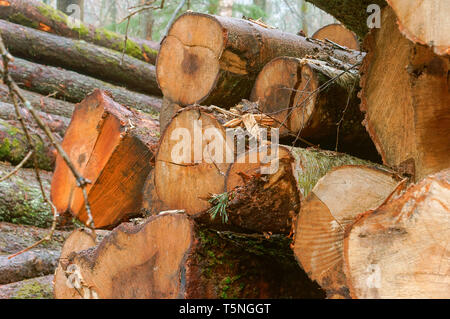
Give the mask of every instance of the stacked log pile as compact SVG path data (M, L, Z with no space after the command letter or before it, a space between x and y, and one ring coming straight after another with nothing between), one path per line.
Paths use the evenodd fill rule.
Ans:
M123 143L130 146L139 134L128 130L138 117L159 133L157 121L152 120L157 117L162 103L162 94L156 81L155 63L159 45L150 41L129 38L125 48L125 36L81 23L79 28L74 28L67 16L40 1L14 1L0 1L0 34L7 48L15 57L8 69L13 78L22 90L22 94L39 113L40 117L50 129L57 141L62 142L71 121L76 105L97 89L103 90L126 107L121 107L129 113L115 120L121 122L111 137L117 142L117 146L122 145L119 136L125 130L128 134ZM7 85L2 82L0 78L0 192L0 221L49 228L53 219L51 207L43 201L40 186L32 169L34 164L25 134L17 118ZM22 107L21 116L36 147L37 162L45 193L50 197L50 186L57 159L56 152L46 135L36 124L30 113ZM32 278L53 272L59 252L52 255L51 264L45 250L38 249L18 256L16 260L8 260L6 255L2 260L2 268L28 274L35 264L42 263L47 272L34 272ZM73 227L72 218L62 214L58 228ZM29 159L12 177L4 179L27 155ZM123 193L131 190L128 186L121 187L122 182L127 185L127 180L125 176L118 186ZM124 208L135 205L133 200L124 201ZM143 136L143 142L147 142L158 137ZM98 178L103 183L108 183L105 173ZM145 176L149 167L143 165L140 172ZM96 175L103 172L103 166L99 165ZM93 183L92 197L97 192ZM14 253L27 247L22 247L9 253ZM20 281L27 278L15 278ZM136 142L136 149L141 146ZM3 63L0 68L3 74Z
M28 26L18 26L15 17L0 17L9 20L0 24L11 51L19 56L11 67L13 78L31 91L30 100L45 114L45 99L52 99L48 109L63 119L62 107L73 107L70 124L65 124L62 145L79 172L91 182L85 189L96 229L112 230L102 239L90 230L75 230L65 243L54 279L54 293L57 298L434 298L449 298L450 259L447 245L450 222L450 98L448 78L450 40L447 33L425 31L436 29L435 21L408 19L417 13L400 0L390 0L381 13L381 28L367 31L365 0L340 12L333 1L314 1L365 40L361 53L345 46L350 30L334 25L314 39L285 33L256 21L189 12L176 19L161 45L155 67L130 56L117 66L119 56L111 43L88 41L98 30L82 32L89 44L79 42L62 21L51 22L35 2L6 0L8 12L24 13ZM86 224L88 220L85 198L66 164L58 154L51 186L51 199L60 214L69 213ZM51 50L37 51L20 41L24 32L43 49L61 45L61 52L83 59L83 52L90 52L86 63L67 61ZM424 0L415 8L439 15L436 5ZM95 80L99 69L110 68L103 78ZM160 121L143 111L158 110ZM40 84L31 74L40 69ZM365 10L350 17L350 10ZM164 94L160 100L147 94ZM35 97L36 93L55 97Z

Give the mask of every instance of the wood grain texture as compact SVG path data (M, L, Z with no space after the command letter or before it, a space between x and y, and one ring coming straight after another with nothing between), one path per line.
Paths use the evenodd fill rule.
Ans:
M430 176L419 183L411 186L402 194L393 197L378 209L366 213L349 229L346 235L344 245L344 256L345 272L350 284L350 294L354 298L449 298L450 288L450 253L448 244L450 227L450 173L448 169Z

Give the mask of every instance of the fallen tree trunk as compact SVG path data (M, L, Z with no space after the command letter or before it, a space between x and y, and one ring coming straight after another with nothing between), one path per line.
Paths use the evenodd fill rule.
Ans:
M70 119L75 105L71 103L64 101L45 96L26 90L22 90L21 93L30 103L35 109L46 113L63 117ZM7 103L12 103L9 96L9 90L6 85L0 84L0 102Z
M112 32L102 28L97 28L91 25L87 25L80 21L71 22L68 16L48 5L36 0L4 0L0 2L0 18L15 23L43 31L78 40L83 40L94 44L121 52L125 49L125 53L135 58L154 64L158 53L159 44L151 41L135 38L128 38L127 43L125 48L125 37L120 34Z
M51 227L53 215L48 204L44 203L39 184L37 183L34 171L30 169L21 169L16 174L4 181L0 182L0 221L26 225L30 225L45 228ZM40 172L43 182L44 189L49 195L51 175L49 172L42 171ZM0 163L0 176L2 177L11 172L15 167Z
M300 200L306 196L320 177L333 167L342 165L359 164L376 165L348 155L335 152L296 148L291 149L283 146L271 148L261 147L254 151L245 151L252 145L244 140L235 143L235 139L246 138L245 134L227 135L220 119L205 108L197 107L188 107L178 112L167 127L161 139L155 165L153 195L148 197L155 198L163 204L155 209L174 210L183 210L189 215L199 218L200 222L226 229L279 233L290 233L292 222L300 207ZM211 205L212 196L225 193L229 196L223 195L221 205L225 206L229 222L224 226L220 217L212 221L209 214L211 207L219 203Z
M168 35L162 43L157 63L157 80L164 95L172 101L182 106L195 104L214 105L228 108L249 97L257 75L267 62L276 57L283 56L305 57L307 55L327 54L351 64L358 63L362 57L359 52L339 49L332 45L318 41L309 40L303 37L263 27L253 22L232 18L190 12L179 17L170 29Z
M448 169L428 177L416 185L411 186L400 196L393 197L386 203L377 209L366 213L355 222L346 234L344 245L344 252L345 274L348 279L351 298L421 298L426 299L433 298L446 299L450 298L450 261L448 257L450 253L447 243L450 233L450 171Z
M51 115L47 113L37 111L39 116L49 128L53 132L59 134L60 136L64 136L65 131L69 125L70 119L68 118L56 115ZM17 118L14 106L11 104L0 102L0 119L8 121L9 120L14 120ZM34 119L30 113L23 107L21 110L21 116L25 121L28 124L36 127L36 131L40 132L43 136L44 132L42 130L38 129ZM20 124L16 121L15 125L17 128L21 128Z
M420 0L411 5L410 1L404 0L386 0L394 11L397 17L400 31L410 40L416 43L430 46L437 55L450 55L450 35L448 31L450 27L446 13L450 12L450 2L444 1Z
M5 222L0 222L0 255L11 255L23 250L45 237L49 233L48 229L40 228L32 226L18 225ZM54 251L60 251L66 239L71 232L56 230L53 237L52 241L46 243L45 248ZM23 171L20 171L18 175L22 175ZM29 184L32 184L31 180Z
M21 128L19 121L7 121L0 119L0 161L6 161L14 165L18 164L25 158L32 148L29 146L25 133ZM29 131L37 152L37 162L39 168L49 171L53 170L55 164L56 152L47 136L43 132L39 132L32 127L27 125ZM27 168L34 167L34 160L31 158L22 166Z
M150 218L141 225L123 224L114 230L97 247L72 254L68 259L66 270L67 277L73 276L68 267L79 269L76 275L79 279L80 289L86 297L122 299L198 298L321 298L324 294L307 277L296 264L286 238L274 236L268 240L258 235L239 235L231 233L219 233L200 228L182 214L167 214ZM73 290L65 285L56 285L55 290L57 296L70 296Z
M417 182L429 174L437 172L450 166L450 138L450 100L448 74L450 67L450 58L437 56L429 48L414 44L403 36L398 29L395 14L389 6L383 10L381 28L374 30L367 38L365 43L368 53L361 68L362 75L361 80L361 110L366 113L364 123L385 164L413 176Z
M128 56L123 56L118 52L81 41L74 40L54 35L28 28L15 24L0 20L0 31L5 44L13 55L43 64L56 66L71 70L97 78L101 80L125 86L130 89L148 94L157 95L162 95L156 80L155 68L154 66Z
M264 67L257 77L250 100L259 102L259 111L276 120L275 125L280 131L280 137L291 136L291 139L305 140L324 149L338 150L356 156L374 161L380 161L377 151L364 127L361 123L365 117L359 109L360 102L357 97L359 77L357 70L348 70L350 66L337 63L287 57L281 57L273 60Z
M97 228L102 228L115 226L123 219L133 215L139 214L142 206L142 194L143 186L148 175L154 166L154 155L158 143L159 131L159 123L149 117L127 108L115 102L104 92L97 90L77 105L72 120L61 145L80 174L92 182L86 188L94 222ZM83 195L71 171L62 158L58 155L52 182L51 199L59 213L69 212L85 223L89 220L85 208ZM111 204L111 198L114 198L114 205Z
M405 184L397 174L387 171L364 166L344 166L333 169L320 179L303 202L294 226L294 233L293 250L298 262L311 279L316 281L327 293L327 298L349 298L349 290L343 267L343 245L345 232L361 213L378 208L393 192Z
M59 251L55 251L46 249L33 249L13 258L11 260L5 255L0 257L0 285L21 281L27 279L53 274L58 263Z
M162 101L161 98L146 95L131 91L78 73L57 68L33 63L19 58L15 58L14 62L10 63L9 70L12 77L21 87L44 95L55 94L56 97L75 103L81 102L85 97L96 89L100 89L111 93L115 100L124 105L140 110L151 113L156 113L160 110Z
M344 2L336 0L306 0L326 12L333 16L345 25L352 31L356 33L359 37L364 38L369 31L367 23L370 14L374 13L373 9L368 12L369 6L372 5L377 5L382 8L382 7L387 6L385 0L347 0Z
M49 275L41 277L25 280L18 282L0 286L0 299L53 299L53 289L52 285L53 275Z
M369 167L378 167L378 165L345 154L314 149L293 148L280 145L275 147L271 150L261 146L258 150L251 150L239 156L229 169L226 180L226 189L228 193L229 203L226 210L229 226L225 225L216 218L215 224L224 227L236 226L244 230L277 234L277 233L286 234L292 232L292 226L305 199L319 180L332 169L338 167L346 165L365 165Z
M321 28L315 32L312 36L313 39L324 40L324 41L329 40L339 45L344 46L350 49L360 51L360 46L359 41L355 33L349 30L341 24L331 24Z

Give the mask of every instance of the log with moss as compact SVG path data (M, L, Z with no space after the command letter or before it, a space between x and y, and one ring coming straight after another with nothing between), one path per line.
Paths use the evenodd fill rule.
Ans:
M109 82L124 86L133 90L148 94L157 95L161 95L161 92L156 81L155 68L154 66L136 59L112 50L81 41L50 34L4 21L0 20L0 32L4 42L10 53L16 56L43 64L57 66Z
M23 90L21 92L24 97L28 100L35 109L49 114L59 116L70 119L75 105L72 103L39 94L31 91ZM3 84L0 84L0 102L7 103L12 103L9 94L9 90L7 86Z
M29 225L46 228L51 227L53 216L49 205L44 203L39 184L36 182L35 173L32 169L21 169L15 175L4 181L0 182L0 221L18 224ZM49 196L51 175L49 172L41 171L41 176L43 180L43 184L46 192ZM0 177L4 176L12 171L15 167L0 162Z
M162 43L157 62L157 79L163 94L172 101L182 106L195 104L214 105L228 108L249 97L257 75L267 62L279 56L292 56L300 58L310 55L326 54L349 63L354 64L361 60L360 52L340 48L324 42L303 37L264 27L259 24L246 20L189 12L179 17L171 27L167 36Z
M302 207L303 202L320 179L332 169L346 165L363 165L369 167L379 167L379 165L346 154L310 148L310 149L288 147L280 145L275 147L265 146L255 150L251 150L239 156L227 172L226 183L227 198L228 203L224 212L229 220L224 222L218 215L214 220L214 224L220 227L238 227L247 231L288 234L292 231L293 222L297 217L299 211ZM213 210L209 209L204 217L211 219ZM213 201L213 205L218 204Z
M157 114L161 108L162 98L151 96L135 92L71 71L65 70L58 68L34 63L16 57L13 62L9 64L9 70L12 77L21 87L44 95L53 94L58 98L66 100L73 103L80 103L85 97L96 89L107 91L113 96L115 100L124 105L150 113Z
M51 132L57 133L60 137L64 136L65 131L69 125L70 119L68 118L56 115L52 115L41 111L36 111L39 116L49 128ZM0 119L8 121L9 120L16 120L17 118L15 111L14 105L7 103L0 102ZM35 121L33 117L25 108L21 108L21 116L27 124L36 126ZM36 128L36 130L44 134L42 130ZM16 126L20 123L15 123Z
M17 121L7 121L0 119L0 161L6 161L14 165L18 164L25 158L32 148L29 145L24 132L21 127L20 123ZM47 136L41 131L40 132L31 126L27 125L32 140L37 151L37 158L38 168L49 171L53 170L56 158L56 152ZM27 168L34 167L34 162L31 157L23 166Z
M306 0L334 17L342 23L349 29L357 34L360 38L364 38L368 31L369 31L367 23L370 14L374 13L373 10L368 12L369 5L377 5L381 8L387 5L385 0Z
M128 38L127 44L125 48L125 36L102 28L97 28L91 25L87 25L80 21L71 21L67 15L59 11L48 5L36 0L4 0L0 2L0 18L14 23L19 24L36 29L74 39L78 39L121 52L125 51L125 53L135 58L154 64L158 53L159 44L152 41L134 38Z
M226 232L216 232L199 227L183 214L164 214L147 219L141 224L122 224L105 237L97 247L73 253L68 257L64 268L66 277L79 284L77 289L84 298L134 298L139 299L150 298L154 299L163 298L297 298L323 298L324 294L316 284L312 283L297 265L289 248L289 239L282 236L273 236L268 239L260 235L245 235ZM80 298L79 294L63 282L55 284L55 296L73 297Z
M293 218L297 215L300 205L300 200L306 197L317 181L333 167L352 164L377 165L342 153L312 149L292 148L284 146L261 147L256 150L246 151L245 141L235 144L234 136L227 135L225 128L218 117L203 107L188 107L178 112L168 125L161 139L156 159L154 175L154 195L163 205L157 209L177 210L185 210L187 214L200 218L202 223L225 229L288 234L290 232ZM245 136L235 136L240 139ZM216 217L211 221L211 215Z
M38 277L0 286L0 299L53 299L53 287L52 283L54 275L48 275L46 276Z

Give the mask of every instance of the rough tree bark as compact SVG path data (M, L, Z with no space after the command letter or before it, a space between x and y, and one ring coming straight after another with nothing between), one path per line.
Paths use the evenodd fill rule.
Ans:
M0 299L53 299L53 287L52 285L53 275L44 276L35 278L0 286Z
M0 161L6 161L14 165L19 164L24 159L31 149L26 138L25 133L21 128L20 122L13 120L7 121L0 118ZM52 146L50 141L45 134L29 124L26 124L37 151L38 168L49 171L53 170L55 163L56 155L56 151ZM27 168L34 167L34 163L31 157L23 166Z
M166 130L165 129L172 119L173 117L181 108L179 105L172 102L167 98L163 98L163 100L159 118L161 134L162 133Z
M0 286L2 285L20 281L27 279L46 275L53 274L57 266L59 255L59 251L55 250L41 249L33 249L13 258L9 261L8 256L0 256Z
M326 292L328 298L349 298L349 290L343 267L343 250L344 234L349 225L354 222L361 213L378 208L393 192L405 184L399 176L392 172L385 170L363 166L343 166L334 169L321 178L304 201L294 226L295 237L293 243L294 254L302 267L312 280L317 281Z
M41 95L30 91L22 90L22 94L31 104L35 109L53 115L59 116L70 119L75 105L71 103L64 101ZM0 102L7 103L12 103L9 95L9 90L7 86L3 84L0 84Z
M75 265L79 270L81 285L87 296L95 296L99 298L150 298L154 299L169 298L322 298L324 293L313 284L296 264L286 238L274 236L268 239L258 235L239 235L231 233L218 233L198 227L185 214L167 214L149 218L141 225L124 224L113 230L97 247L77 252L69 257L66 269L71 265ZM58 295L69 296L74 291L64 285L55 286Z
M50 207L44 203L40 187L36 180L35 174L32 169L21 169L15 175L4 181L0 182L0 221L16 223L26 225L31 225L46 228L51 227L53 216ZM44 190L49 193L50 187L51 173L42 170L40 173L43 181ZM2 177L11 172L14 167L0 162L0 176ZM20 248L13 252L21 251L20 247L16 248Z
M450 171L448 169L428 177L416 185L412 185L400 196L393 197L386 203L377 209L366 213L356 221L346 235L344 245L344 255L345 273L349 283L351 297L356 298L439 298L446 299L450 298L450 253L448 242L450 235Z
M146 95L130 91L124 88L117 86L86 76L73 72L54 67L34 63L19 58L15 58L14 62L10 63L9 68L10 73L13 78L20 86L44 95L52 94L59 98L75 103L81 102L85 97L96 89L99 89L110 92L115 100L122 104L136 109L155 114L159 111L162 102L161 98Z
M292 220L298 212L300 199L304 198L320 177L333 167L348 164L363 164L376 165L351 156L335 152L296 148L291 149L282 145L275 154L263 147L257 151L245 152L250 145L243 140L249 135L227 136L221 119L201 107L188 107L178 112L167 127L161 139L155 166L153 195L148 197L156 198L162 204L155 209L157 214L159 209L170 210L185 210L188 215L195 216L203 223L224 229L279 233L290 233ZM228 192L227 214L230 222L224 226L220 217L211 221L208 211L212 205L208 202L212 195ZM241 142L234 145L236 137ZM272 159L275 166L269 164ZM263 158L266 153L269 158ZM184 183L178 183L181 178Z
M154 95L161 95L161 92L156 81L155 66L125 55L122 60L122 54L116 51L105 48L81 41L74 40L50 34L4 21L0 21L0 31L5 44L13 55L43 64L56 66L71 70L97 78L104 81L110 82L127 87L132 90Z
M345 25L352 31L356 33L359 37L364 38L368 31L367 20L370 13L367 12L369 5L375 4L382 8L387 5L385 0L306 0L333 16Z
M297 36L272 29L266 28L250 21L190 12L181 16L171 27L168 35L162 43L157 63L157 78L161 89L166 97L183 106L194 104L213 105L224 107L232 107L243 98L248 98L257 75L267 62L278 56L289 56L302 57L319 53L327 54L353 64L358 60L358 52L349 51L338 49L327 43L310 41L303 37Z
M135 38L129 38L125 48L125 40L123 35L82 23L79 26L70 24L68 17L62 12L54 9L50 6L36 0L4 0L0 2L0 18L8 21L44 31L75 39L79 39L121 52L125 49L126 54L147 62L154 64L159 50L159 44L154 42Z
M257 77L250 100L259 102L259 110L276 120L274 125L280 129L280 137L291 136L292 140L297 137L326 149L338 150L356 156L374 161L380 161L376 148L361 123L365 117L359 109L360 102L357 97L359 77L356 69L345 72L350 66L338 63L307 59L300 59L288 57L281 57L273 60L266 65Z
M364 123L382 158L384 163L414 177L418 181L428 175L437 172L450 166L450 138L450 100L448 74L450 67L450 58L435 55L429 47L417 45L405 38L398 29L395 14L391 8L387 7L382 12L381 29L374 29L366 39L365 44L368 52L361 67L361 110L366 113Z
M69 124L70 120L69 118L63 117L57 115L53 115L43 112L37 111L39 116L48 126L51 131L58 134L60 137L64 136L66 130ZM14 105L7 103L0 102L0 119L7 121L12 120L16 120L16 115ZM37 128L35 121L31 114L23 107L21 110L21 116L25 121L28 124L33 127L33 131L43 135L45 135L43 131ZM20 123L15 123L12 125L21 128Z
M378 165L345 154L328 151L280 146L275 154L270 154L269 150L262 148L258 150L251 150L239 156L229 169L226 180L226 188L230 202L227 207L228 225L219 225L223 227L238 227L244 230L250 231L287 234L292 232L293 223L305 199L319 180L333 168L345 165L366 165L370 167L378 167ZM222 223L217 217L215 225ZM263 159L268 154L268 159Z
M158 122L148 117L126 108L115 102L105 93L97 90L76 106L72 120L62 143L63 148L81 175L92 182L86 188L94 222L97 228L105 228L115 226L123 219L133 215L139 214L142 206L143 186L148 175L154 166L154 157L159 135L159 127ZM56 166L52 181L51 196L53 203L60 213L69 212L85 223L88 218L85 208L83 195L72 173L61 157L57 156ZM114 197L114 205L110 202Z
M344 46L350 49L360 51L360 44L358 39L355 33L349 30L341 24L331 24L321 28L315 32L312 36L313 39L324 40L328 39L342 46Z

